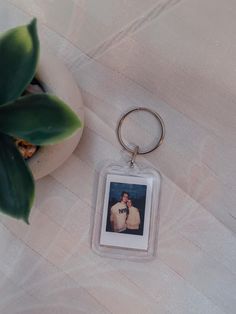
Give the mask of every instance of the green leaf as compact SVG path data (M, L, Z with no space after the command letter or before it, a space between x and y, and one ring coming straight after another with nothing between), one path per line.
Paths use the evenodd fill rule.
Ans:
M37 34L36 19L33 19L31 23L25 26L20 26L1 34L0 39L0 105L13 100L19 97L31 81L35 74L39 53L39 42Z
M9 103L0 107L0 131L14 137L18 137L30 142L31 143L37 145L43 145L54 144L74 134L75 131L81 126L81 122L77 116L63 101L52 95L46 94L35 94L33 95L25 96L18 99L15 102Z
M12 139L8 136L0 133L0 201L0 210L4 213L9 215L15 218L22 219L28 224L29 222L28 220L34 197L34 181L31 173L21 155L15 145Z

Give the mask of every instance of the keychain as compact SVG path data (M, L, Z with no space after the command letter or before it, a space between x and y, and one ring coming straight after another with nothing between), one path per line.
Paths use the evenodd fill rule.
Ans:
M161 179L160 173L155 169L143 163L136 162L138 155L144 155L150 153L159 147L163 143L165 132L164 123L159 114L147 108L139 107L131 110L124 114L119 121L117 128L117 137L120 144L131 156L128 163L124 161L106 164L100 172L97 195L97 200L92 240L92 247L95 252L103 256L130 259L149 259L154 257L156 252L158 224L158 209L160 193ZM154 116L161 128L161 133L153 147L147 150L143 150L137 145L129 145L124 142L121 131L124 120L133 112L147 112Z

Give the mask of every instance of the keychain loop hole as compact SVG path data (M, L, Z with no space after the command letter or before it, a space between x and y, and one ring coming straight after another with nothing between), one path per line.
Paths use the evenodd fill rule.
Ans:
M139 149L139 145L138 147L137 145L132 153L132 154L130 162L130 167L133 168L135 163L136 157L137 156Z

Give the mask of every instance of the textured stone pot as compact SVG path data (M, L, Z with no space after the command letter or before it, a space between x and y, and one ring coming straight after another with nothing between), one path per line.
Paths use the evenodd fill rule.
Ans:
M43 85L47 92L54 94L66 102L79 116L84 125L84 116L83 103L80 91L74 79L69 71L66 67L52 52L48 47L41 45L41 48L39 64L37 71L36 77ZM41 147L37 152L28 162L35 179L38 179L44 177L57 168L70 156L78 144L82 135L83 128L80 128L77 133L70 138L58 144Z

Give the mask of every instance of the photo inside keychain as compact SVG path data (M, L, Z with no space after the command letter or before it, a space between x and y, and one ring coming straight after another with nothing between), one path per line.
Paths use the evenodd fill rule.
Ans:
M100 172L98 185L96 209L95 214L92 241L92 247L95 252L103 256L118 258L137 260L151 259L156 255L158 224L159 211L158 213L161 183L161 175L156 169L145 164L137 162L137 156L147 154L153 151L159 147L163 141L164 137L164 123L159 114L147 108L139 107L131 110L122 116L118 124L117 131L117 138L122 147L131 154L130 162L124 161L106 163ZM121 130L123 123L127 116L136 111L143 112L147 112L153 115L159 124L161 129L161 133L153 147L147 150L143 150L136 145L129 145L123 141Z

